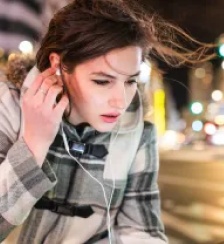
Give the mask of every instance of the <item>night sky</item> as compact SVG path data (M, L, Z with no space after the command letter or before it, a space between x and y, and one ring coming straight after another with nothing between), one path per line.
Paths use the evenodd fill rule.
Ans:
M169 0L171 1L163 0L142 0L142 2L145 6L147 10L147 8L155 11L166 20L170 21L184 29L186 32L198 40L202 42L213 43L216 41L220 34L224 33L224 0ZM165 80L171 85L174 98L175 99L177 108L180 109L187 104L188 100L188 93L187 89L180 85L178 82L180 82L187 86L188 86L188 79L187 75L188 71L188 67L174 68L168 67L161 62L159 62L160 66L165 73ZM215 68L221 63L221 59L217 59L212 61Z

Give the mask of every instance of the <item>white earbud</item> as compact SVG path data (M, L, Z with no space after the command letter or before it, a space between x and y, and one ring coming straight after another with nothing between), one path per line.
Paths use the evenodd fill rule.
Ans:
M56 73L57 76L61 76L61 72L59 68L57 68Z

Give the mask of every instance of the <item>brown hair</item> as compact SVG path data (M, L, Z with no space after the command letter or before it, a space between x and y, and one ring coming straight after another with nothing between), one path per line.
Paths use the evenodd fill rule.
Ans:
M193 63L202 62L216 56L213 54L207 56L207 52L213 45L200 43L192 38L179 28L162 20L155 14L145 13L136 0L76 0L57 12L50 22L48 30L42 41L41 46L36 56L37 67L41 72L50 67L49 54L54 52L60 55L61 60L60 67L69 73L71 73L76 65L105 54L114 49L129 46L140 46L143 50L143 60L151 55L159 57L172 66L177 66L186 62ZM190 50L179 44L178 40L179 36L189 43L193 43L199 47ZM64 91L68 94L70 102L70 110L66 116L67 119L71 111L71 98L67 87L64 81Z
M131 45L136 45L143 48L144 58L150 55L155 55L160 57L171 65L176 66L186 62L193 63L206 60L215 56L215 54L207 55L207 51L214 45L200 43L192 38L179 28L169 23L165 22L155 14L145 13L139 4L134 0L76 0L71 3L56 13L49 25L48 31L42 41L41 46L36 56L37 67L42 71L50 67L49 56L51 52L57 52L61 57L61 62L62 66L66 71L71 72L76 65L88 60L104 54L116 48L120 48ZM178 40L179 36L190 43L197 45L192 51L180 45Z

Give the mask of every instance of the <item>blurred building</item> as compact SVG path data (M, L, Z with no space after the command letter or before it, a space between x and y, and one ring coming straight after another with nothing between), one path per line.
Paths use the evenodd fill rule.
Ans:
M157 127L159 135L163 135L167 130L180 131L182 130L183 124L176 106L171 89L168 82L164 82L164 78L162 73L155 62L152 65L152 69L151 73L149 86L147 87L147 91L149 102L149 110L147 114L145 119L146 119L154 123Z
M21 51L19 47L23 41L27 41L31 44L34 49L38 49L38 44L42 36L47 29L49 21L57 10L61 8L67 4L70 0L30 0L26 1L16 0L1 0L0 3L0 53L4 52L7 55L14 52L19 52Z
M176 107L176 105L172 93L170 85L166 82L165 84L164 82L164 87L166 96L165 100L166 116L166 130L169 130L178 131L182 130L182 122L180 118L180 115Z
M0 3L0 48L6 52L17 51L20 44L23 40L29 41L33 43L39 40L40 35L42 27L42 24L40 20L40 17L42 13L42 1L32 0L34 1L22 1L16 0L12 1L6 0L1 0Z
M215 90L219 90L223 92L224 92L224 63L224 61L222 65L223 67L223 68L221 67L217 69L216 73L215 74Z
M211 63L210 62L206 62L191 69L189 73L189 77L190 97L190 102L198 101L203 102L208 102L210 99L212 90L213 72L213 67Z

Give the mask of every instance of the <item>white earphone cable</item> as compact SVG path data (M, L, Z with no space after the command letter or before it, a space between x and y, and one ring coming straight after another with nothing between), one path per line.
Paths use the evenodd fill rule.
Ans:
M109 204L108 202L103 184L97 179L90 174L82 165L73 155L72 156L69 150L69 147L66 135L65 134L63 129L63 125L61 127L62 135L65 146L65 148L67 152L70 156L70 157L74 159L85 172L94 180L100 185L103 191L105 201L107 209L107 226L109 239L109 243L112 244L111 227L111 221L110 210L111 202L115 187L115 178L113 172L113 170L111 171L112 173L113 186L112 191L110 197ZM111 144L112 145L115 143L117 136L119 132L119 127L118 130L114 140ZM111 156L109 160L110 166L110 170L112 169L111 158ZM61 123L63 124L63 122Z
M111 226L111 222L110 209L114 192L116 186L115 183L115 177L113 169L111 160L112 150L109 153L109 159L110 171L112 175L113 186L112 189L110 196L109 202L108 202L103 184L97 179L90 174L75 157L70 153L69 148L68 142L67 138L63 129L63 122L62 120L61 129L62 135L66 151L70 156L70 157L74 159L84 171L85 172L94 180L100 185L103 191L103 193L107 209L107 225L109 240L109 244L112 244ZM117 133L114 139L110 144L110 149L111 149L116 141L118 134L119 134L120 124L119 124L118 128ZM124 93L125 105L127 105L127 104L125 88L124 86ZM56 73L56 75L61 75L59 68ZM124 113L123 113L120 118L121 121L121 119Z

